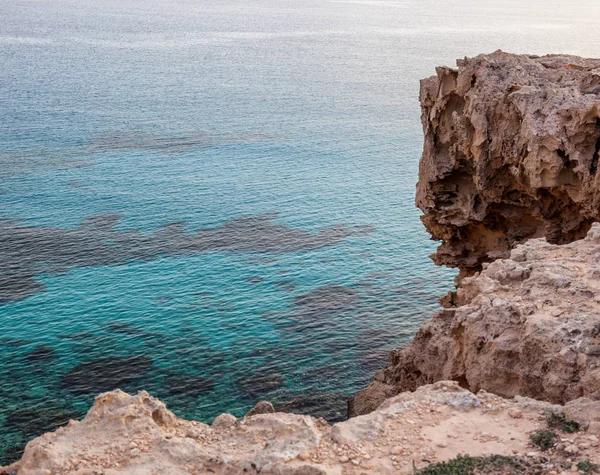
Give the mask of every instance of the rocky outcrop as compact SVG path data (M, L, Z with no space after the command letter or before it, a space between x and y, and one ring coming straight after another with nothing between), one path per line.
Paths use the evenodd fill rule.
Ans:
M413 473L413 467L421 467L434 461L452 458L468 449L472 456L488 454L531 455L530 432L544 426L539 411L571 413L569 409L522 398L509 401L485 392L475 395L461 388L454 382L440 382L388 400L375 412L330 426L325 420L295 414L273 413L248 416L240 420L228 414L220 415L211 426L177 418L163 403L144 392L131 396L118 390L100 395L82 422L71 421L67 426L33 440L27 445L22 460L9 467L0 468L0 474L33 475L59 474L64 475L169 474L263 474L292 475ZM598 436L589 431L578 435L564 435L578 452L578 457L600 462ZM541 471L534 473L557 473L565 457L558 451L539 461ZM594 407L579 405L577 414L587 428L594 428Z
M507 397L522 395L557 403L563 403L582 397L600 401L600 223L592 226L585 239L561 246L548 243L543 239L530 240L512 250L510 258L483 264L482 272L463 279L456 295L457 308L444 309L422 325L411 344L404 349L392 352L390 365L377 373L374 382L350 401L350 415L362 414L373 410L388 396L439 380L452 379L473 391L483 389Z
M459 268L458 291L441 300L446 308L425 323L407 348L391 353L391 365L377 373L371 385L351 399L349 406L350 416L374 410L386 397L441 379L453 379L473 391L482 388L506 396L521 394L561 403L583 396L600 399L600 326L598 246L600 231L595 227L584 240L562 248L555 246L583 238L600 215L600 179L597 174L600 155L600 60L555 55L542 57L496 53L457 61L458 69L437 68L437 75L422 81L420 97L425 138L417 188L417 205L424 213L421 219L434 239L443 241L433 257L436 264Z
M416 203L424 213L422 220L434 239L443 242L432 257L437 264L461 268L461 276L480 270L482 263L506 256L511 248L529 238L544 237L550 242L560 244L584 237L592 223L600 218L600 179L597 174L600 150L600 60L554 55L541 57L509 54L499 51L492 54L457 61L458 69L439 67L436 75L421 82L420 98L425 139L419 174Z

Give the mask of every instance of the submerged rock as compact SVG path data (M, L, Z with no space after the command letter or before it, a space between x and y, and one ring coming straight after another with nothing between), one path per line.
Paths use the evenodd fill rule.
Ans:
M251 417L255 415L263 414L267 414L276 412L274 406L268 401L260 401L249 411L245 415L244 417Z
M308 311L337 311L342 310L350 306L354 301L357 295L357 290L338 284L330 284L316 289L313 291L299 295L295 299L295 304Z
M24 356L25 361L33 363L37 362L52 361L56 356L56 351L53 347L41 346L36 348Z
M282 387L284 383L284 379L280 373L261 370L249 373L239 377L235 380L238 388L250 396L261 396Z
M277 407L278 411L287 412L298 414L309 414L314 417L319 417L324 419L331 423L342 421L346 418L348 396L344 394L330 391L308 391L299 395Z
M62 387L75 394L91 394L111 390L130 383L152 368L152 358L145 355L138 355L130 357L110 357L83 363L76 366L63 376L61 380Z
M183 395L194 396L204 394L213 390L215 386L215 383L209 379L201 377L197 377L181 374L172 374L165 377L163 384L169 395Z
M49 431L52 431L63 425L67 424L69 420L76 419L81 416L81 413L69 407L60 404L54 401L41 401L37 402L30 400L26 400L23 406L7 414L5 422L5 426L10 430L15 429L21 432L27 437L37 436Z
M278 224L274 221L275 215L249 216L239 216L216 228L204 228L194 232L186 232L186 223L177 222L166 224L152 233L144 233L139 230L122 230L117 228L119 216L111 213L87 217L79 226L68 229L39 226L31 226L7 219L0 219L0 263L0 305L26 298L46 289L36 278L40 274L61 274L75 268L122 265L134 261L151 261L166 256L198 255L209 252L260 253L291 253L314 250L337 244L352 235L365 235L365 228L336 225L325 228L315 234Z

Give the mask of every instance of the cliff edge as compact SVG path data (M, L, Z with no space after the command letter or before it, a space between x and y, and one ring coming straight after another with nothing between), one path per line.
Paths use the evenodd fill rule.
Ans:
M565 459L575 456L593 463L600 463L598 436L594 433L600 424L584 403L561 407L522 398L509 401L483 391L475 395L448 380L391 398L374 412L331 426L323 420L301 415L269 412L269 405L264 403L241 420L225 413L217 417L211 426L177 418L163 403L144 392L132 396L118 390L98 396L94 405L81 422L71 421L67 426L33 440L27 445L22 459L9 467L0 468L0 475L115 475L119 474L170 475L234 474L289 475L343 475L411 473L434 462L450 459L467 450L471 456L496 455L494 459L480 459L481 463L493 463L496 468L518 466L536 473L557 473L573 464ZM562 446L542 454L530 443L529 432L545 427L539 411L549 414L556 413L581 420L589 431L563 435Z

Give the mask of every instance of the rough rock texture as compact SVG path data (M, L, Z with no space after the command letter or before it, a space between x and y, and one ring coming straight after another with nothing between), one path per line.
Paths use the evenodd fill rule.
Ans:
M600 60L558 55L539 57L498 52L457 61L458 69L437 67L437 75L421 82L420 98L425 139L417 189L417 205L424 213L423 222L433 238L443 242L433 257L437 264L461 268L461 277L479 270L482 263L500 257L506 257L515 244L529 238L546 237L549 242L564 243L584 237L592 222L600 218L600 179L597 174L600 149Z
M596 401L598 414L600 418L600 223L595 223L586 238L566 245L549 244L543 239L530 240L512 250L509 258L483 264L482 272L463 279L456 295L457 308L445 309L423 324L412 342L405 349L392 352L390 365L377 373L372 384L355 396L350 403L350 415L363 414L376 408L388 394L408 390L443 379L452 379L473 391L483 389L505 397L523 395L560 404L583 396Z
M454 382L440 382L388 400L375 412L330 426L324 421L301 415L278 413L256 415L239 420L220 416L219 421L229 420L227 424L215 424L211 427L201 423L179 419L166 409L163 403L144 392L131 396L118 390L100 395L86 417L80 422L71 421L67 426L33 440L27 445L22 460L0 471L20 475L78 474L87 475L142 474L146 475L205 474L294 474L298 475L386 473L413 473L413 466L420 467L437 460L446 460L466 451L473 455L493 454L540 456L529 442L529 433L545 425L540 419L540 411L563 412L564 408L523 398L510 401L485 392L475 395L461 388ZM587 432L578 434L563 434L564 443L577 448L577 458L600 462L598 435ZM542 462L544 471L535 473L558 473L571 464L558 447ZM590 419L590 412L583 403L579 415L583 421Z

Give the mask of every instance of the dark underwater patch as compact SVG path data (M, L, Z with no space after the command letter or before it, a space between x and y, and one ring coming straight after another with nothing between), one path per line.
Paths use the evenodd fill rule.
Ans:
M3 275L0 274L0 305L11 301L24 299L38 293L46 290L44 285L34 279L32 275L23 274L11 272ZM2 259L0 255L0 264L2 263Z
M29 343L25 340L21 339L5 338L7 337L0 339L0 346L3 346L9 348L16 348L27 345Z
M107 330L112 333L116 333L132 335L141 335L142 331L129 324L125 322L120 322L112 322L108 324Z
M152 368L152 358L145 355L137 355L129 357L114 357L104 358L79 364L66 373L61 379L61 384L62 388L67 390L74 394L95 394L112 390L118 388L126 388L137 379L141 377Z
M0 151L0 176L12 176L19 175L51 168L78 168L90 166L93 164L81 159L81 149L76 147L69 149L36 149L34 148L26 150L9 152Z
M364 371L370 375L379 370L383 368L389 363L390 359L390 350L381 350L376 352L366 355L360 359L360 364Z
M0 448L0 466L5 465L9 465L21 459L24 451L25 445L25 441L22 446L10 446L3 450L4 454L2 457L2 451ZM16 475L16 472L12 473L8 472L2 472L0 475L5 475L3 474L12 475Z
M277 389L281 388L284 384L284 378L280 373L271 371L267 368L262 368L259 370L254 372L250 372L241 376L236 379L236 383L239 389L248 395L254 397L263 396Z
M300 414L308 414L314 417L321 417L331 423L342 421L347 418L347 406L348 396L343 394L329 391L314 391L306 390L306 392L283 403L275 407L279 411Z
M346 309L354 302L358 294L357 290L338 284L329 284L304 294L298 295L295 299L295 304L306 311L325 312L334 312Z
M215 382L207 378L191 376L183 374L170 374L164 378L163 385L166 392L171 396L175 395L196 396L208 393L215 388Z
M32 401L28 401L20 408L8 413L6 417L5 427L9 430L18 430L27 438L38 436L46 432L54 431L57 428L68 423L72 419L77 419L82 416L78 411L53 401L44 401L36 404Z
M69 334L59 334L58 337L59 339L63 339L75 341L83 341L97 338L95 334L93 332L89 331L80 331L82 332L77 332Z
M276 283L277 286L283 290L290 292L293 292L296 288L296 283L292 281L288 280L283 280L285 281L280 281Z
M176 135L153 134L139 131L126 131L117 131L95 136L87 149L93 153L101 153L144 152L151 152L172 155L187 153L204 148L239 143L261 142L273 138L269 135L262 133L232 134L220 134L208 132L199 132L195 131Z
M304 371L302 377L303 381L309 386L326 381L339 380L343 375L347 373L347 365L343 363L334 363L328 365L313 367L311 367Z
M45 346L40 346L25 355L24 360L30 363L45 362L55 359L56 355L56 351L54 348Z
M124 230L114 229L120 217L115 214L103 214L87 218L81 225L71 229L21 225L11 220L0 220L0 304L26 298L45 289L34 277L39 274L60 274L77 267L110 266L136 261L151 261L163 256L192 255L215 251L254 253L274 253L308 251L336 244L350 235L363 232L361 227L351 228L342 225L330 226L315 234L273 223L274 215L270 215L236 218L216 228L207 228L191 233L186 232L184 223L171 223L150 234L143 233L138 230Z

